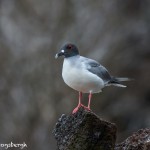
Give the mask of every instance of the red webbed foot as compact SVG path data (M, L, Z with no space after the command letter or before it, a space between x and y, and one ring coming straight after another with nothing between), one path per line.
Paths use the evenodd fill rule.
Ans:
M85 110L90 111L92 110L90 108L85 106L82 104L80 105L79 105L73 110L72 114L76 113L79 109L81 107L83 107Z

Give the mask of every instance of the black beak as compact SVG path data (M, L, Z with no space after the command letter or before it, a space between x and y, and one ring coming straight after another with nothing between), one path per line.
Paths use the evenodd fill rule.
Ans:
M60 50L62 51L60 52L55 55L55 59L57 59L59 57L64 55L64 50Z

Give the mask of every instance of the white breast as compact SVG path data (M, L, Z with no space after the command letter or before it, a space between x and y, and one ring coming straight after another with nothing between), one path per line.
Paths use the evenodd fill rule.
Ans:
M62 72L62 76L65 83L69 86L75 90L85 93L91 93L89 92L96 93L100 92L103 87L104 87L104 83L103 80L96 75L91 73L87 70L86 69L84 65L80 60L80 56L73 56L75 57L65 58L64 60Z

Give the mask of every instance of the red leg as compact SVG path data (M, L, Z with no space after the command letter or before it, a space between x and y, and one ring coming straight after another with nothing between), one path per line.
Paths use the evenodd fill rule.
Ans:
M92 93L90 92L89 96L88 107L87 106L88 110L92 110L90 108L91 103Z
M79 92L79 101L78 105L81 106L82 105L81 102L82 96L82 92Z
M83 106L81 103L82 96L82 92L79 92L79 101L77 107L73 110L72 114L76 113L81 106Z

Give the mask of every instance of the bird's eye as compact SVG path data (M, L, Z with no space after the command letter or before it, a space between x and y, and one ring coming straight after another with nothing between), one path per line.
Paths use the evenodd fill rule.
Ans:
M72 45L68 45L67 48L68 49L72 49Z

